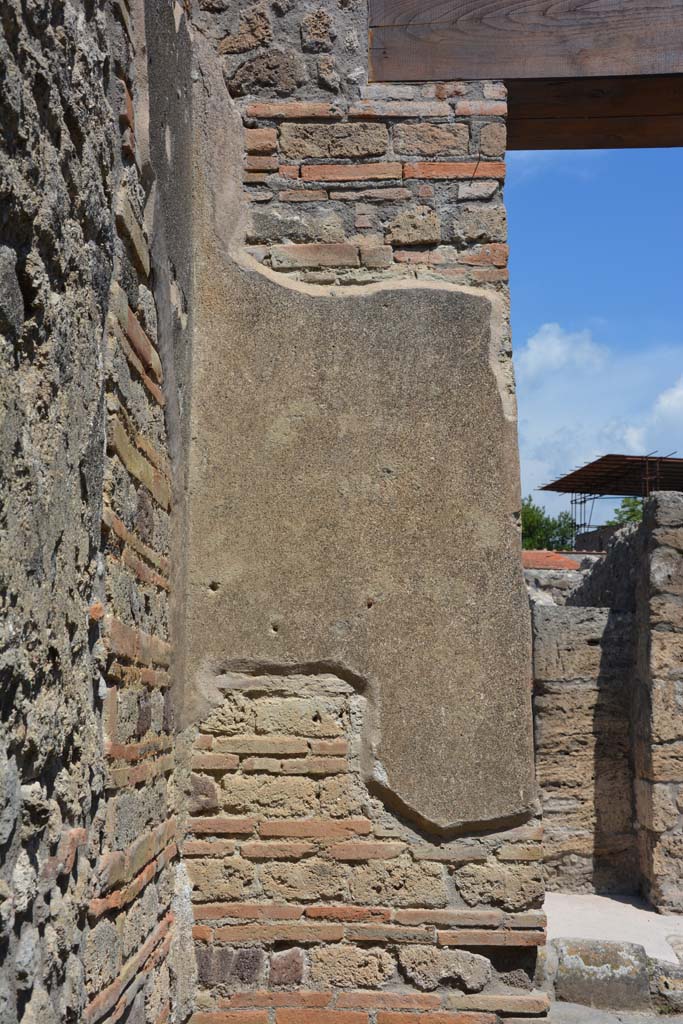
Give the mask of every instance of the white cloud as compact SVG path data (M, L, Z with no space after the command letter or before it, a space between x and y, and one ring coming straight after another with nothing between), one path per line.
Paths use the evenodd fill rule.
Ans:
M654 411L654 418L661 421L666 420L679 420L683 423L683 376L681 376L673 387L667 389L660 394L655 402Z
M518 358L518 374L530 381L547 373L564 370L570 367L577 374L598 372L605 365L607 350L593 341L592 332L588 330L573 332L565 331L558 323L546 323L527 341Z
M515 353L518 395L523 494L527 494L590 460L609 453L642 454L658 449L663 455L683 446L683 344L662 346L646 340L638 351L600 344L590 329L570 331L557 324L544 324ZM534 496L553 513L568 507L568 497L547 492ZM603 507L595 507L594 523L608 517L612 507L605 502Z

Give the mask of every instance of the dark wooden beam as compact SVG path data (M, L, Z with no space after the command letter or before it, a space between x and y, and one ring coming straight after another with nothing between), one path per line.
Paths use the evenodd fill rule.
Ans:
M376 81L433 81L467 79L530 79L683 74L683 0L370 0L370 53L371 77Z
M508 82L508 150L541 149L619 148L683 146L683 75L646 77L593 79L515 80Z

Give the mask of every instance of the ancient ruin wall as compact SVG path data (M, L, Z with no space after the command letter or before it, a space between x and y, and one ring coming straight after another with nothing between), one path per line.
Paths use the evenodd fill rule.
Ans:
M681 654L680 630L683 500L680 494L663 492L653 495L646 504L643 525L624 529L613 539L606 556L587 572L566 599L566 606L538 603L533 606L536 748L545 826L546 873L549 889L579 892L640 892L662 911L680 911L683 906L683 882L680 869L681 834L683 830L680 749L683 730L679 690Z
M176 927L184 899L178 888L177 820L173 798L174 734L170 681L170 517L173 503L166 409L176 401L172 361L160 358L159 325L154 297L148 200L155 179L148 152L143 13L122 3L8 5L2 18L3 110L0 326L3 348L3 582L2 909L2 1020L30 1022L134 1020L154 1024L187 1016L185 975L192 968ZM161 265L155 282L168 285L168 267Z
M541 789L544 823L544 865L547 888L562 892L637 893L639 889L631 760L630 710L632 682L634 616L627 612L615 613L603 607L581 608L541 604L533 606L536 766Z
M683 908L683 880L681 851L683 847L683 718L681 698L681 664L683 654L681 604L683 593L683 494L661 492L654 495L646 505L643 528L646 550L644 565L636 593L638 624L638 636L633 709L633 748L637 816L640 827L639 836L640 868L644 893L657 908L665 912L681 912Z
M368 83L365 3L276 2L250 5L202 3L193 13L197 67L194 116L197 265L188 566L188 712L199 728L193 761L191 831L182 849L192 880L200 986L195 1024L232 1020L399 1024L445 1011L448 1023L543 1016L546 1000L531 990L536 947L542 940L541 832L532 780L528 619L521 575L515 403L510 361L504 204L505 89L495 81L381 88Z

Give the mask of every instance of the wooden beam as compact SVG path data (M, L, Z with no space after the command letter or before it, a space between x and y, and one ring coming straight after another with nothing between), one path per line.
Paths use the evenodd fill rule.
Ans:
M545 79L643 75L683 74L683 0L370 0L370 52L371 78L376 81L425 81L493 79Z
M683 146L683 75L630 78L535 80L517 80L508 82L508 149L561 149L658 147Z

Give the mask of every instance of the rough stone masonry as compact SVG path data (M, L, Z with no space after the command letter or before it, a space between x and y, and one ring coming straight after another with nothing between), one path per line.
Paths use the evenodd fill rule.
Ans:
M201 0L193 5L161 0L11 0L0 19L2 102L0 280L2 355L2 864L0 1021L150 1024L488 1024L543 1018L548 1000L534 989L537 949L544 941L541 827L533 775L530 633L519 551L517 446L508 318L506 225L503 198L506 97L499 81L380 88L367 81L367 13L364 0Z

